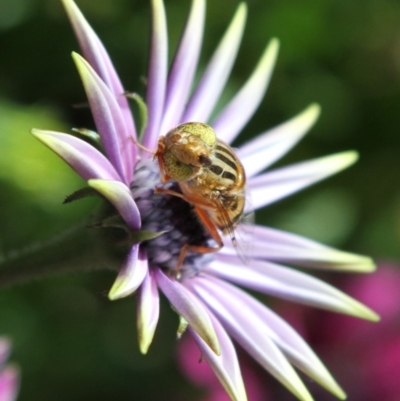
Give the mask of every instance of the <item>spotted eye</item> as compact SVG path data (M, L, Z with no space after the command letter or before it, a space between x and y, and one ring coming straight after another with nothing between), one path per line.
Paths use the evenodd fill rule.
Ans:
M201 166L206 167L210 167L212 165L212 161L211 160L208 156L204 155L200 155L198 158L198 162L199 162Z
M193 167L190 166L183 163L170 152L166 151L163 155L164 166L166 173L170 176L172 180L177 182L189 180L193 177L194 173Z
M206 124L197 122L190 122L182 124L176 128L176 130L185 132L200 138L204 143L211 147L215 145L217 140L215 132L212 127Z

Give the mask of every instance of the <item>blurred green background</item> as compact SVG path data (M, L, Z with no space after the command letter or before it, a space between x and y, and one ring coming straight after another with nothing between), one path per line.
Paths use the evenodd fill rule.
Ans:
M400 134L400 2L395 0L278 0L249 0L248 22L239 56L225 94L225 100L237 90L251 72L268 40L274 35L281 40L281 51L268 93L256 114L239 139L239 143L293 116L315 101L322 105L322 116L306 138L277 165L285 164L350 149L359 150L361 160L351 169L260 212L257 221L307 236L336 247L372 256L378 260L400 258ZM23 368L21 400L173 400L200 399L200 392L185 381L175 364L175 340L176 316L164 302L155 341L148 355L144 357L137 350L134 297L112 303L105 296L115 277L110 273L91 273L54 278L0 291L0 330L14 339L13 359ZM94 128L89 111L72 106L85 101L84 92L70 56L78 47L62 7L57 0L1 0L0 8L0 252L6 253L35 241L48 238L86 217L96 203L89 199L66 206L61 204L65 196L82 187L84 182L60 160L29 134L31 127L68 131L72 126ZM145 93L142 79L146 73L150 7L147 1L131 0L79 0L78 4L107 47L127 90ZM205 36L200 65L205 64L233 15L237 2L230 0L208 1ZM178 41L190 4L189 0L166 0L171 57ZM329 280L340 284L341 277L331 275Z

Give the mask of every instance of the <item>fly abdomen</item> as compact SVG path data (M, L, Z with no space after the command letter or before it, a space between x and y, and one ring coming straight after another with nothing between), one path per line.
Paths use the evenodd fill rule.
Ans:
M215 148L215 152L213 153L212 164L208 169L216 176L215 178L218 183L217 186L225 189L229 189L238 185L238 171L240 166L238 166L239 161L232 151L231 148L220 141L217 141L217 144Z

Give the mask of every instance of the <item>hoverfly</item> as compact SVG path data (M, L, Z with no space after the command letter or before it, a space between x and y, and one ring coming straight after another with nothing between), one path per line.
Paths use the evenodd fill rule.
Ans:
M233 244L237 249L237 241L235 235L235 229L243 216L245 203L245 186L246 180L243 166L232 148L218 139L214 130L207 124L196 122L189 122L180 125L170 131L164 136L160 137L155 157L158 161L161 175L161 182L164 184L170 181L174 181L178 183L182 193L170 189L156 188L156 192L177 196L192 204L198 217L211 236L217 242L217 247L198 246L185 243L180 255L177 268L178 273L188 251L203 253L215 252L222 248L223 242L218 230L230 235Z

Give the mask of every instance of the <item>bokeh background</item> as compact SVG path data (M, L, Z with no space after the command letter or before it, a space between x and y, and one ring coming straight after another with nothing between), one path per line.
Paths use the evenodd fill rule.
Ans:
M349 170L264 210L257 215L257 221L310 237L324 243L350 251L371 255L379 262L391 261L391 282L400 283L400 273L395 261L400 261L400 2L396 0L248 0L249 16L242 47L224 96L224 102L237 90L251 72L268 40L275 35L282 41L280 55L266 98L239 139L239 143L297 114L313 101L322 104L322 116L306 138L276 165L285 164L350 149L358 149L360 161ZM188 381L177 362L175 333L177 320L167 303L163 303L160 323L149 355L141 356L137 348L134 297L111 303L105 296L115 277L110 271L57 277L0 290L0 333L10 335L14 341L13 358L23 370L20 400L86 400L203 400L208 390ZM60 3L56 0L0 0L0 251L3 255L38 241L52 237L85 218L95 206L96 201L86 200L62 206L65 196L82 187L84 183L65 164L32 137L29 132L31 127L68 131L72 126L94 128L88 109L73 107L85 101L84 92L69 53L79 48ZM146 74L150 8L147 0L79 0L78 4L107 47L126 89L144 94L143 78ZM393 401L400 399L400 392L372 399L368 381L346 380L348 356L335 341L320 337L321 319L336 323L331 330L340 332L351 325L348 318L339 319L331 313L306 312L302 308L264 297L263 299L289 318L315 347L350 395L350 400ZM208 1L205 36L201 62L203 67L228 24L238 2L230 0ZM190 4L189 0L166 0L171 57L178 41ZM294 400L266 373L256 372L265 388L264 399ZM359 278L349 275L325 274L324 278L342 288L352 289ZM375 303L387 295L387 282L374 292L377 296L359 295L365 303L380 309ZM385 327L400 336L400 312L398 307ZM374 330L357 330L357 339L367 344ZM308 382L321 401L334 399ZM369 362L378 372L383 352ZM400 366L399 355L393 366Z

